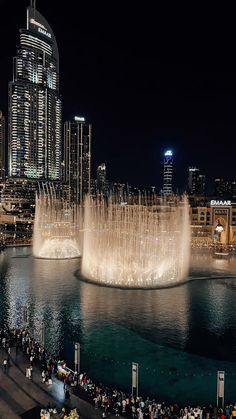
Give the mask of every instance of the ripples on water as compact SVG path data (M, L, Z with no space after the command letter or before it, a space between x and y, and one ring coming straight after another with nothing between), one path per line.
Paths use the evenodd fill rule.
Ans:
M1 278L0 283L0 325L7 321L10 326L23 326L23 305L29 308L29 324L36 338L40 337L41 324L45 323L47 347L54 352L61 351L73 367L73 343L77 341L81 342L82 350L81 356L82 368L102 381L130 389L130 362L135 361L140 363L140 383L141 391L151 394L159 394L162 398L182 401L186 396L186 388L189 394L188 400L215 401L215 378L217 369L224 369L230 373L226 378L226 389L229 398L235 384L234 379L236 355L236 312L235 308L236 288L236 260L231 258L226 260L212 259L210 255L203 254L192 257L190 277L192 280L178 287L158 290L126 290L100 287L80 280L80 263L78 259L60 261L33 259L30 248L12 248L0 253Z

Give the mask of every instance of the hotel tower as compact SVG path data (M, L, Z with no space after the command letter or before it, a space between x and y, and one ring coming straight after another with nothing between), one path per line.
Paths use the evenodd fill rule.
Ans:
M173 154L172 150L166 150L164 154L163 169L163 189L162 191L164 196L168 196L173 194L172 184L173 172Z
M27 9L27 25L25 29L20 29L20 40L16 55L13 60L13 80L9 84L9 176L22 178L54 180L60 179L61 155L61 101L59 91L59 57L57 43L53 32L45 18L36 10L35 1L31 1L31 5Z

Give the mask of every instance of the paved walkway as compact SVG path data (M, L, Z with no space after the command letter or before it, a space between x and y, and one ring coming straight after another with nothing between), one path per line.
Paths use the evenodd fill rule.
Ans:
M41 407L55 406L59 408L66 406L73 408L77 408L81 419L100 419L102 415L102 409L95 410L91 404L71 393L70 400L65 400L65 396L63 388L63 383L53 376L53 384L49 385L43 384L41 378L41 373L37 367L33 367L32 376L32 381L25 377L26 368L29 366L29 362L19 349L16 355L15 348L11 348L11 354L10 365L6 373L4 372L2 366L3 361L6 356L6 352L0 348L0 419L30 418L35 419L39 418L38 413ZM115 419L115 415L109 415L109 418Z

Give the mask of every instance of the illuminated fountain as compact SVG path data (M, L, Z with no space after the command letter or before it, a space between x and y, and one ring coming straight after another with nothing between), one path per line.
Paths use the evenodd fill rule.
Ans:
M54 192L46 193L41 192L36 197L35 217L33 241L33 255L38 258L57 259L67 259L81 256L80 255L79 230L79 207L69 203L61 198L57 198Z
M145 197L141 197L137 203L128 204L116 203L113 198L107 201L87 197L85 203L84 232L82 266L82 275L89 280L97 283L111 286L131 288L153 288L170 286L185 280L189 267L190 245L190 232L188 203L186 198L171 204L155 199L150 202L145 201Z

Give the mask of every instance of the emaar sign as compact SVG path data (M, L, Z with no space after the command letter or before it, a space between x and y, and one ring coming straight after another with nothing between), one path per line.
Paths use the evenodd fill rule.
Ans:
M231 200L211 200L210 204L212 205L210 206L231 206Z
M49 38L51 38L51 33L47 32L46 30L41 28L40 26L38 29L38 33L39 32L48 37Z

